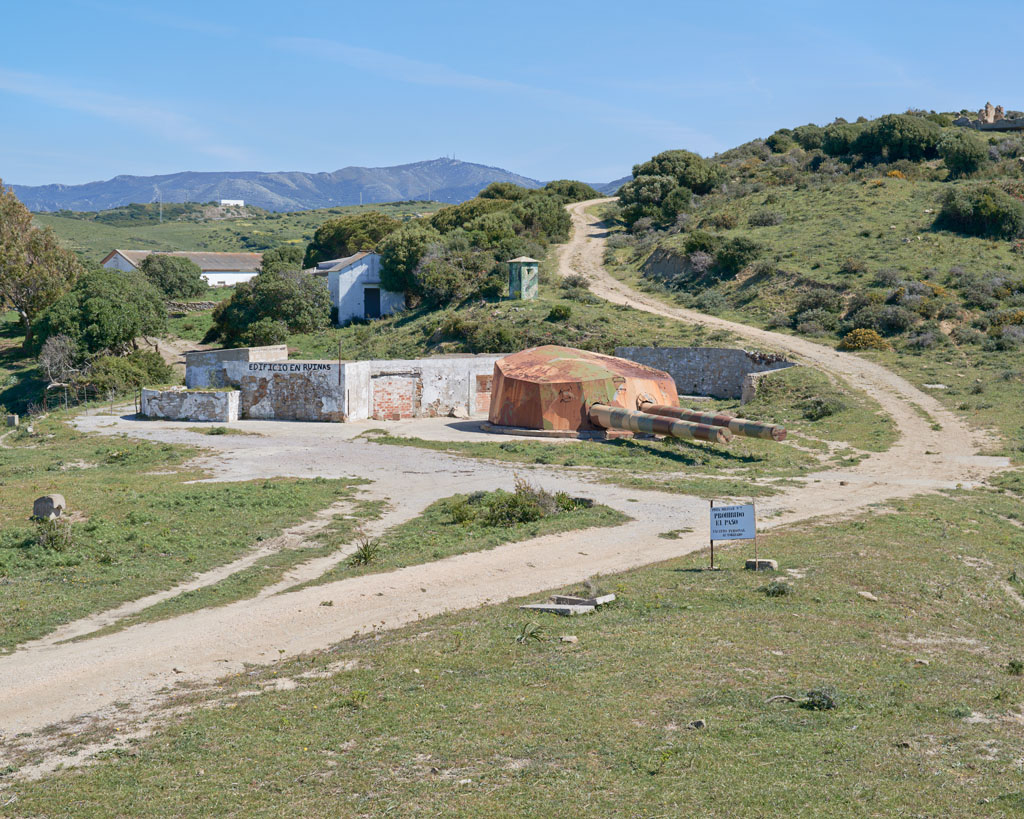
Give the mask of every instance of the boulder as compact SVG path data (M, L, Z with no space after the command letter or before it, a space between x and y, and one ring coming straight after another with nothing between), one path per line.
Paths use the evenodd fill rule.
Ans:
M49 494L36 499L33 504L33 518L45 520L51 520L61 517L66 507L66 503L64 497L60 494Z

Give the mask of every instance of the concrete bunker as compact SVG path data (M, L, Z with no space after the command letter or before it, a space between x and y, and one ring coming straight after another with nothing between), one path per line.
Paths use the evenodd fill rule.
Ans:
M752 352L737 348L697 347L618 347L615 352L617 356L670 373L681 394L727 399L739 399L746 404L756 395L758 380L763 376L797 365L776 354Z

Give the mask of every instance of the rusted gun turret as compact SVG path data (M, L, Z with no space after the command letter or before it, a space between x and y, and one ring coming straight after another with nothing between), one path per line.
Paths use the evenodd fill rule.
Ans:
M597 430L621 430L727 444L735 434L781 441L786 435L784 428L740 419L727 414L706 414L678 408L675 382L668 373L623 359L575 349L550 345L527 350L504 357L495 363L489 420L493 426L582 433Z
M760 423L737 417L727 413L705 413L676 406L657 404L641 401L638 408L643 412L677 419L697 425L706 425L719 428L724 428L737 435L774 440L778 442L785 440L788 431L780 425Z

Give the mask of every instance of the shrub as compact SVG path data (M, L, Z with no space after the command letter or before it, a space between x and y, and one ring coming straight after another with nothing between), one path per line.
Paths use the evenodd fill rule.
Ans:
M775 226L780 224L784 221L784 217L779 211L768 209L764 209L751 214L748 219L748 224L753 227L768 226Z
M532 522L541 519L544 515L543 510L535 499L518 492L510 493L499 490L495 492L487 508L483 521L488 526L496 526L509 527L521 523Z
M789 129L784 128L776 131L765 140L765 143L773 153L785 153L792 149L796 144L793 138L793 132Z
M164 253L151 253L139 265L140 272L168 299L186 299L202 295L207 289L207 282L203 279L201 268L189 259Z
M964 128L955 128L947 131L938 142L937 150L949 170L951 175L957 177L968 176L976 172L985 161L988 155L987 145L974 133Z
M763 586L758 589L761 593L770 598L788 596L793 593L793 588L790 583L782 580L772 580L771 582Z
M835 157L850 155L853 151L854 144L862 130L862 126L843 122L844 123L834 123L824 128L822 135L822 149L826 155Z
M1004 239L1014 239L1024 237L1024 203L993 184L955 186L945 194L940 212L936 220L936 226L970 235Z
M852 147L854 152L871 158L892 160L905 159L916 161L931 158L937 155L937 146L943 130L936 124L920 117L896 114L887 114L868 124L856 138Z
M568 202L578 202L602 197L600 193L588 184L579 181L562 179L549 182L544 186L544 190L557 196Z
M686 257L688 265L693 272L699 274L704 274L711 268L714 262L714 257L710 254L699 250L691 253Z
M845 335L840 344L840 349L852 351L872 349L879 350L886 350L891 349L889 343L885 341L876 330L864 328L855 328Z
M861 274L867 272L867 265L863 260L851 257L844 260L840 266L840 272L846 274Z
M59 552L66 552L75 549L76 543L71 523L64 519L59 518L55 519L36 519L37 528L36 541L39 547L48 551Z
M571 316L572 311L570 305L558 304L552 307L546 320L556 322L568 320Z
M304 249L297 245L285 244L267 251L263 254L260 268L260 272L270 272L297 271L302 269L303 265Z
M823 331L834 331L838 326L839 318L837 313L819 308L815 308L798 313L794 319L794 326L801 332L810 332L810 334L819 335ZM814 330L813 328L801 329L801 325L816 325L820 330Z
M804 401L801 407L805 419L814 422L834 415L846 409L848 404L840 397L834 395L823 397L813 397Z
M94 359L78 377L78 382L94 389L99 395L118 394L138 389L143 386L165 384L176 381L177 377L172 367L166 363L158 353L150 350L138 350L126 356L101 356Z
M283 323L291 333L309 333L326 329L330 322L331 305L326 283L321 278L299 273L261 273L250 281L238 285L234 294L228 301L221 302L213 312L213 327L205 340L210 341L220 338L226 346L245 344L250 327L265 319ZM259 333L272 334L271 324L260 324Z
M763 245L751 239L743 237L734 237L725 243L715 254L716 265L722 273L729 275L735 275L764 251Z
M416 220L405 224L382 239L378 247L381 256L380 267L381 283L384 288L394 292L419 293L414 273L421 260L427 253L429 249L441 242L441 234L430 225L421 220Z
M822 148L824 136L824 128L813 124L807 124L793 129L792 135L794 139L804 150L809 151L816 150Z
M591 281L585 276L581 274L570 274L562 279L560 286L563 290L588 289Z
M824 711L838 709L839 701L839 697L837 692L832 686L825 686L819 689L814 689L806 692L804 701L800 703L800 707L809 710Z
M712 226L720 230L726 230L735 228L739 222L736 213L726 211L717 213L712 215L709 220Z
M266 346L282 344L286 342L288 334L288 326L284 321L268 317L264 317L245 328L240 337L241 342L246 346Z

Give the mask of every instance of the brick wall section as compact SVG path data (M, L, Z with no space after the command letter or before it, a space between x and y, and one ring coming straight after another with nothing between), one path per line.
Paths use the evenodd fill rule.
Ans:
M493 373L487 375L477 374L476 379L475 412L478 414L489 414L493 382Z
M409 375L381 375L373 378L373 418L379 420L397 420L414 417L418 414L419 406L418 398L422 397L422 380L411 374Z
M717 398L742 398L748 401L756 391L756 379L747 379L753 374L783 369L794 365L780 356L750 352L736 348L620 347L614 352L617 356L668 372L672 377L680 394L709 396Z

